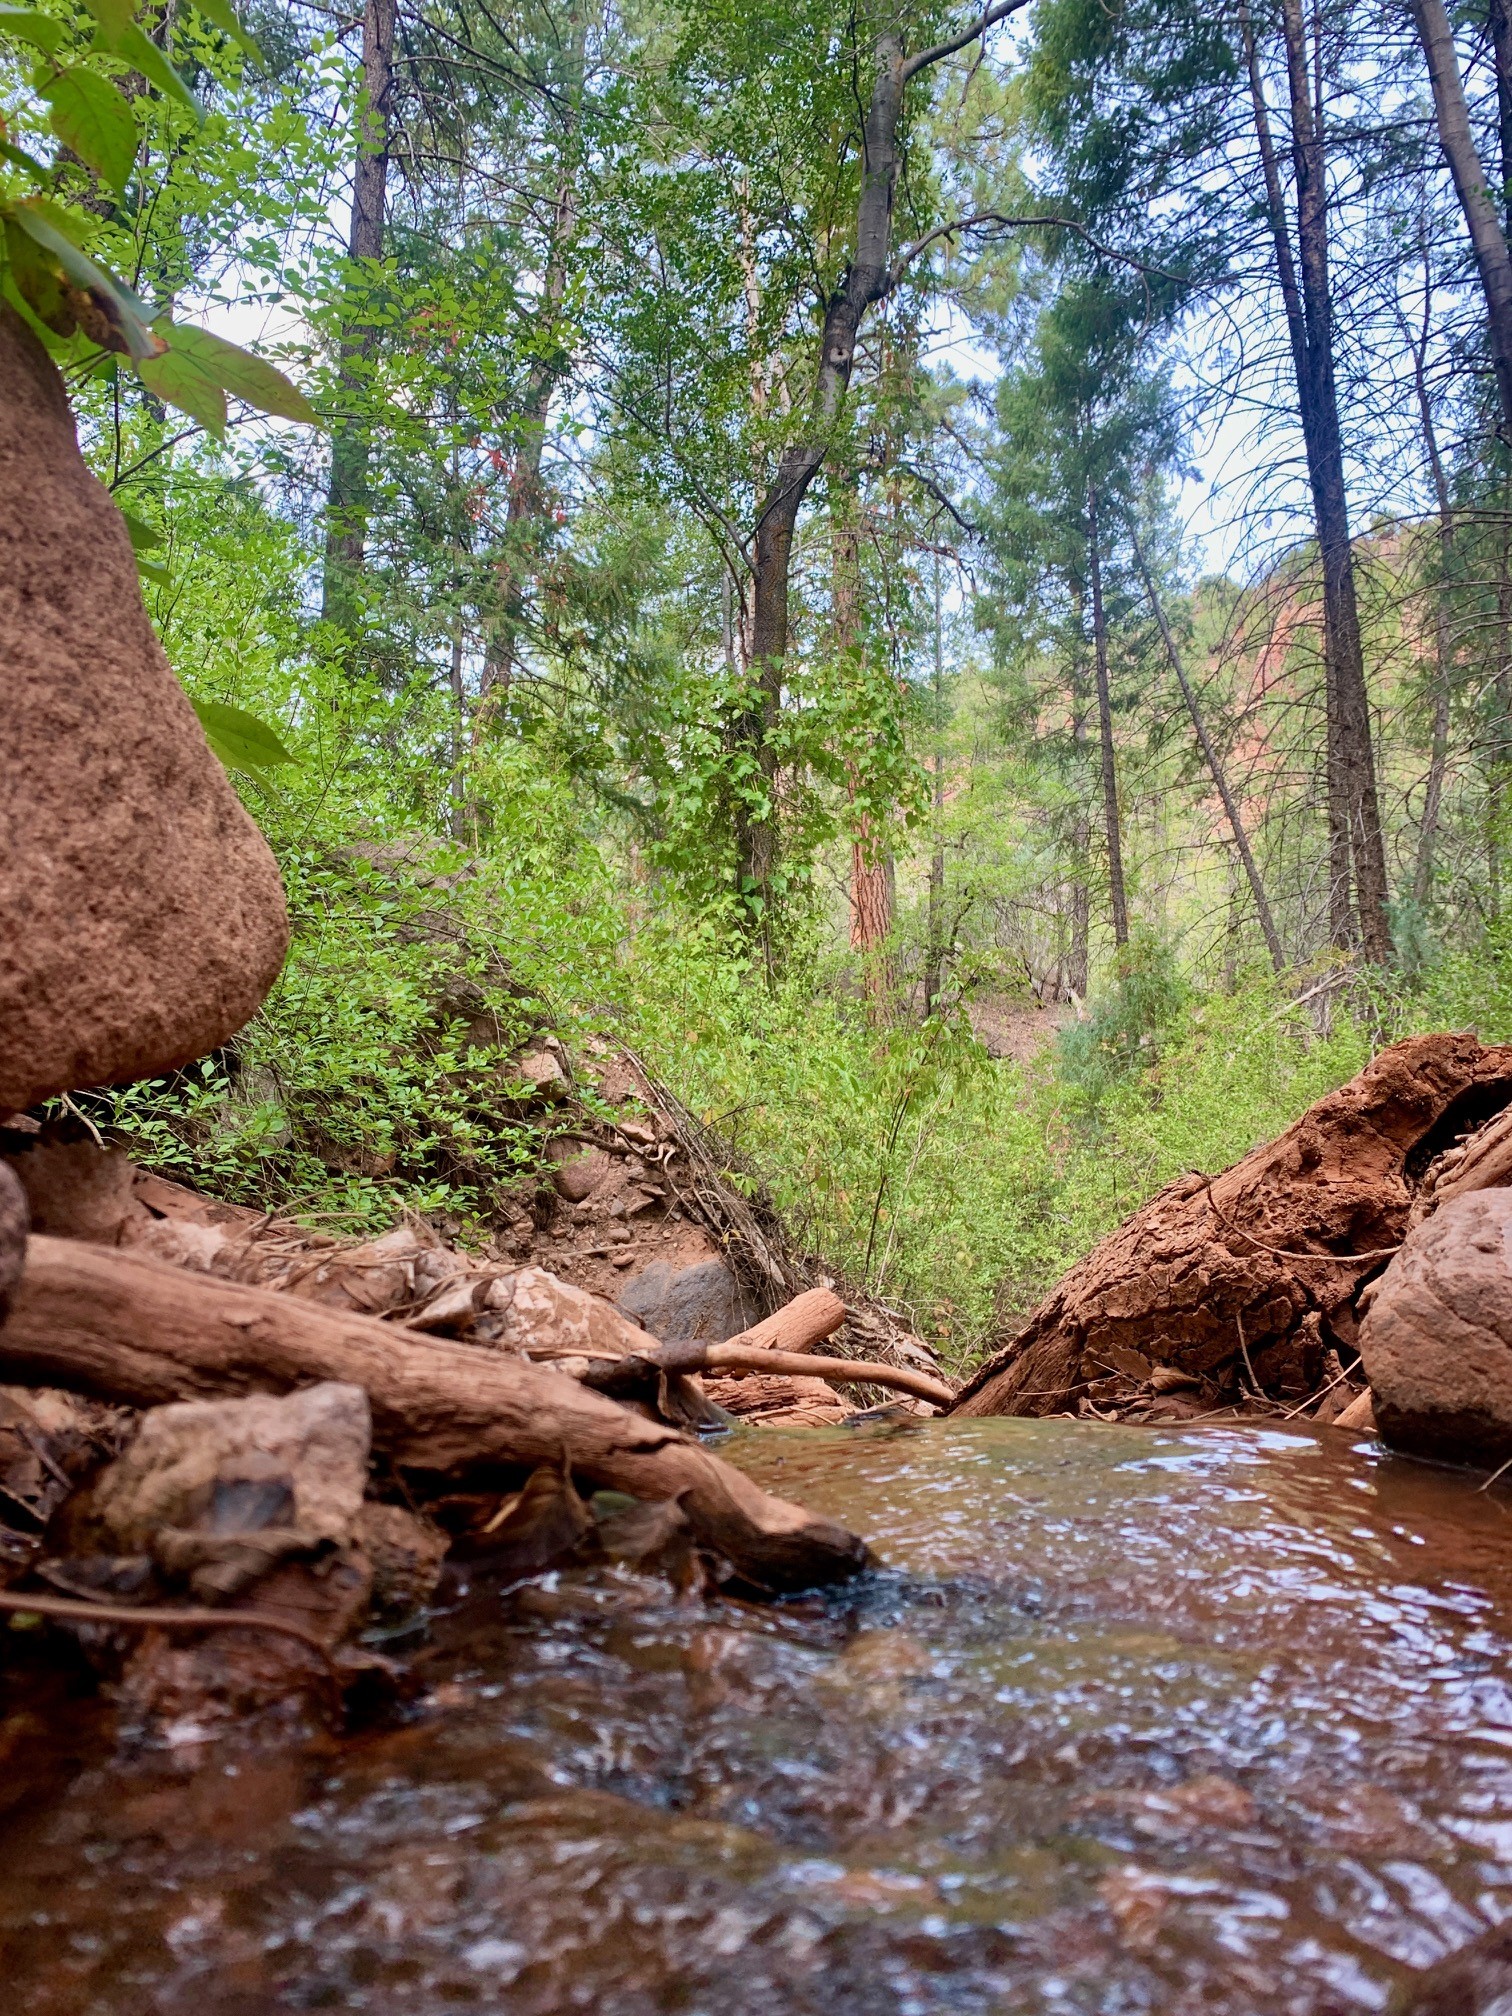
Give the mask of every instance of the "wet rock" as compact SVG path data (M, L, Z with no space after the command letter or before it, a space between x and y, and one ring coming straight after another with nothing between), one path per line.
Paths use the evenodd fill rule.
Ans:
M371 1422L366 1394L357 1386L326 1382L285 1397L257 1395L230 1401L177 1403L148 1410L130 1447L96 1482L90 1509L112 1552L130 1553L150 1548L162 1529L198 1530L208 1534L268 1530L274 1520L303 1536L305 1544L347 1541L358 1518L367 1477ZM274 1514L257 1526L259 1493L263 1512Z
M1415 1990L1400 2008L1400 2016L1505 2016L1512 2007L1512 1923L1505 1923L1487 1932L1456 1953L1428 1968Z
M71 412L57 368L9 307L0 306L0 663L4 663L6 731L0 742L0 1111L19 1110L63 1089L130 1080L177 1068L222 1043L252 1015L277 974L287 942L286 906L275 861L210 747L144 611L134 556L120 515L79 454Z
M300 1719L311 1706L326 1714L334 1704L331 1669L315 1650L279 1633L229 1623L196 1640L170 1639L157 1629L144 1632L128 1646L119 1679L110 1691L127 1719L166 1729L174 1740L195 1740L272 1707ZM367 1612L372 1580L365 1556L356 1549L342 1547L312 1560L287 1561L253 1584L225 1614L232 1620L240 1607L296 1625L332 1649L357 1628Z
M1462 1462L1499 1463L1512 1456L1512 1190L1494 1189L1452 1197L1409 1236L1372 1291L1359 1342L1379 1432L1394 1446L1413 1453Z
M371 1610L379 1622L394 1623L414 1615L428 1603L437 1586L448 1547L448 1537L436 1525L401 1506L368 1502L361 1508L354 1535L372 1567Z
M728 1340L758 1321L762 1312L723 1261L711 1259L678 1269L661 1260L651 1262L621 1290L617 1306L659 1338L699 1338L713 1343Z

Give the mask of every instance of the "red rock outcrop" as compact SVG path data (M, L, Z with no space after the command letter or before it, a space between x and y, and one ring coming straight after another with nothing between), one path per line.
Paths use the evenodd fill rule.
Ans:
M1074 1409L1080 1397L1141 1360L1234 1393L1243 1387L1298 1401L1317 1390L1327 1351L1358 1345L1356 1298L1404 1238L1418 1185L1435 1157L1512 1102L1512 1046L1484 1047L1468 1032L1420 1036L1382 1051L1355 1080L1318 1103L1282 1135L1215 1177L1191 1173L1170 1184L1067 1274L1014 1337L979 1369L957 1400L956 1413L1042 1415Z
M63 382L44 350L11 310L0 303L0 807L0 1114L62 1090L147 1076L182 1065L224 1041L252 1015L278 971L288 938L283 893L274 857L234 792L162 650L143 607L131 545L119 513L79 453Z

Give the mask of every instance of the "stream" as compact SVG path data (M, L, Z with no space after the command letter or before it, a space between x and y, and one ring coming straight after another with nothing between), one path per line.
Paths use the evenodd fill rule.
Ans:
M1332 2016L1384 2009L1417 1972L1512 1910L1512 1493L1322 1433L1112 1428L1061 1421L986 1420L891 1429L744 1432L725 1451L769 1487L863 1530L887 1565L844 1591L769 1608L674 1600L667 1587L613 1569L545 1577L507 1594L459 1574L423 1658L429 1699L402 1725L298 1747L119 1742L96 1702L0 1696L0 1974L6 2016L253 2016L301 2010L711 2016L1030 2016Z

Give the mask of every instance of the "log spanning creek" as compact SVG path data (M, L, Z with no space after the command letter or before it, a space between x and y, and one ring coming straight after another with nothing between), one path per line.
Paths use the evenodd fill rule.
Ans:
M0 1740L0 1977L6 2016L258 2016L275 2011L708 2012L708 2016L930 2016L936 2012L1311 2016L1391 2009L1439 1958L1512 1914L1512 1495L1324 1433L1116 1428L995 1419L879 1431L746 1432L726 1450L765 1485L861 1529L887 1565L831 1595L768 1607L674 1599L667 1586L608 1569L545 1576L505 1593L458 1569L420 1656L429 1694L397 1725L291 1748L195 1740L136 1745L92 1699L9 1695Z

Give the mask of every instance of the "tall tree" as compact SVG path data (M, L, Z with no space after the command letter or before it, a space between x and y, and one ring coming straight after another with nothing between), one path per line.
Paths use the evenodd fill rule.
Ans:
M747 730L767 785L768 812L750 823L745 873L763 914L770 909L779 838L775 815L778 757L775 730L780 714L789 629L789 588L794 532L803 502L839 427L864 318L897 288L915 258L949 228L936 227L921 241L894 255L893 223L907 90L912 81L983 37L991 27L1019 11L1028 0L998 0L959 31L909 55L904 20L885 19L871 47L871 85L859 136L859 183L850 244L840 281L828 295L814 357L809 398L798 408L799 427L780 449L775 474L759 505L751 546L752 594L752 654L757 677L756 701Z
M322 614L328 620L349 629L356 613L355 590L365 564L370 455L367 379L377 334L370 307L376 267L384 255L391 140L396 0L365 0L362 18L361 94L353 124L356 146L347 248L349 301L339 339L338 412L334 418L327 508Z
M1487 330L1506 442L1512 445L1512 264L1497 191L1477 151L1450 22L1442 0L1410 0L1430 78L1439 141L1448 164L1465 221L1486 305Z
M1115 947L1122 948L1129 939L1128 904L1124 872L1122 834L1117 782L1108 657L1108 632L1102 573L1102 528L1099 520L1097 483L1089 483L1085 498L1087 573L1090 590L1099 732L1100 769L1109 878L1110 901Z

